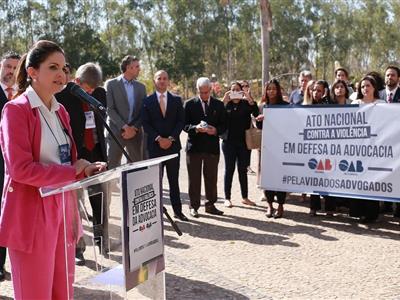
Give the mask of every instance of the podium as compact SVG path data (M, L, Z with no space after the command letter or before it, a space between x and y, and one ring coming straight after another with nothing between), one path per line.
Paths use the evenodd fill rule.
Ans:
M161 163L178 156L175 154L124 165L119 167L76 182L56 187L41 187L40 192L42 197L61 193L63 201L64 223L65 227L74 227L74 232L79 232L79 222L68 222L68 218L78 205L83 227L83 240L86 245L85 257L86 261L84 271L75 267L74 294L70 287L68 291L70 300L73 294L75 299L144 299L165 299L165 280L164 237L163 233L162 176ZM100 210L92 211L89 203L94 200L100 202ZM65 233L65 248L67 254L68 241ZM91 210L92 218L88 217Z

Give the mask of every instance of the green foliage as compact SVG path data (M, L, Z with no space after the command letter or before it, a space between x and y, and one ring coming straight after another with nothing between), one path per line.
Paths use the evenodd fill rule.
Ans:
M260 9L258 0L79 0L34 0L20 1L0 0L0 53L10 50L25 52L35 40L46 38L56 41L65 49L68 60L74 68L88 61L97 61L102 67L106 78L119 74L119 62L124 55L131 54L141 57L143 68L143 77L151 88L151 77L157 69L166 69L174 82L191 89L197 77L215 74L221 83L226 84L235 79L260 79L261 75ZM371 70L382 71L387 64L398 61L400 50L400 18L400 1L380 0L270 0L273 19L273 29L270 35L270 77L285 73L295 73L302 69L311 69L317 77L332 80L335 63L350 69L353 78Z

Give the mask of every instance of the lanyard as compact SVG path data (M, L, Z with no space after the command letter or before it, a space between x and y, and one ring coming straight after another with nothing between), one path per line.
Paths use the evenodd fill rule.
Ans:
M61 145L58 141L55 135L48 122L46 118L43 114L40 108L40 107L38 108L40 113L45 121L46 124L52 134L58 145L58 146L62 146ZM59 119L58 114L56 114L58 122L61 128L64 129ZM69 144L68 141L67 137L64 130L63 131L66 142L65 144Z

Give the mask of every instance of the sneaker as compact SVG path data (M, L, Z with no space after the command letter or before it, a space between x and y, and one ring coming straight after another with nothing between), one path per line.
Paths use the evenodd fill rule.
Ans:
M193 217L198 218L199 216L199 215L197 211L198 210L196 210L192 208L191 210L190 208L190 215Z
M247 174L250 175L255 175L256 173L256 172L252 170L250 166L248 166L247 170Z
M227 198L224 202L224 206L230 208L234 207L233 206L230 200L228 199Z
M246 198L242 200L242 203L246 205L252 206L256 206L256 203Z

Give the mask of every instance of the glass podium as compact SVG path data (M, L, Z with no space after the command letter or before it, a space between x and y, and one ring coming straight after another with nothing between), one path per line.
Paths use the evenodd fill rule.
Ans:
M64 225L73 227L73 232L80 232L79 223L74 218L68 223L68 210L76 210L77 206L82 223L83 235L78 244L80 249L85 249L85 268L75 267L74 291L68 290L70 299L165 299L165 274L162 191L161 163L177 156L175 154L128 164L119 167L76 182L56 187L40 187L40 192L43 197L61 193L63 201ZM67 234L65 234L65 249L67 249ZM73 272L68 270L69 275Z

